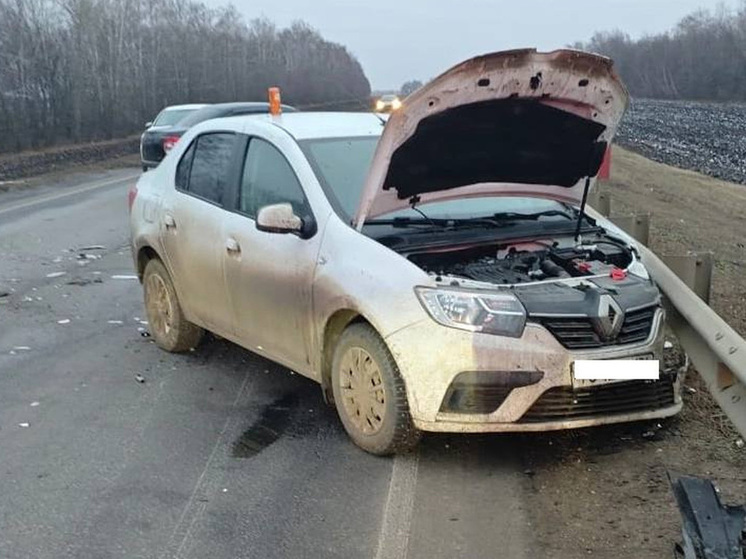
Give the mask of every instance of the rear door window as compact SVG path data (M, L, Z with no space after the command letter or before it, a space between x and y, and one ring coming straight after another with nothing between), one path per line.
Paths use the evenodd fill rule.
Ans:
M176 178L176 186L195 196L222 207L227 199L227 194L230 184L232 161L236 139L236 134L226 132L202 134L190 146L177 167ZM184 184L183 178L187 166L190 167L188 181Z

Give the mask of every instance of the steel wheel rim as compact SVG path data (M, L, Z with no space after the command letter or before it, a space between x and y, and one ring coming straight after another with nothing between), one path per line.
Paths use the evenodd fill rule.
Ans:
M151 274L147 280L147 307L150 326L152 331L164 336L168 335L172 328L173 322L173 307L170 295L163 278L157 274Z
M385 419L385 390L380 369L378 365L369 353L361 347L350 347L345 353L340 362L339 384L343 406L347 416L359 431L366 435L373 435L380 431Z

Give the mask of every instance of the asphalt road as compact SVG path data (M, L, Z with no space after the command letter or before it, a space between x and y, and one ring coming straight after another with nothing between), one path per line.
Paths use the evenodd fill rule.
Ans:
M317 385L234 345L213 338L188 355L167 355L140 333L144 312L138 280L114 278L134 274L128 246L126 191L137 175L135 168L75 174L48 184L0 193L0 296L0 336L0 558L199 558L278 557L403 558L518 558L529 556L530 531L514 437L426 436L416 454L391 460L366 455L349 442L332 410L324 405Z

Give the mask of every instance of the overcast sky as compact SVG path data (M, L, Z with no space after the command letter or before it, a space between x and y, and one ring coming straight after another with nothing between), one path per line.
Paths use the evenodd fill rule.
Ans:
M374 89L397 89L410 78L426 81L458 62L477 54L504 49L531 46L544 50L558 48L578 40L586 40L597 30L621 29L635 37L672 28L680 18L699 8L717 9L718 4L733 7L740 5L739 0L549 0L233 0L233 4L249 19L263 15L283 27L298 19L302 19L318 29L325 38L345 45L360 61ZM206 0L209 5L226 4L228 0Z

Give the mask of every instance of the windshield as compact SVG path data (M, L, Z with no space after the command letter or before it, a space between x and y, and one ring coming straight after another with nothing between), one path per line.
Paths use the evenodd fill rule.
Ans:
M378 136L305 140L299 143L303 149L330 201L340 215L344 219L349 221L354 214L360 199L361 193L378 141Z
M300 143L330 201L342 218L348 221L354 216L378 140L377 136L307 140ZM447 218L460 219L487 216L508 212L531 214L551 210L563 210L563 205L559 202L534 198L516 197L480 197L428 203L417 207L430 218ZM421 213L408 208L379 216L380 219L392 219L398 217L407 217L420 218Z
M153 126L171 126L178 123L188 115L196 111L198 109L174 109L170 110L165 110L160 113L154 121Z

